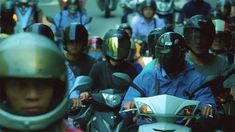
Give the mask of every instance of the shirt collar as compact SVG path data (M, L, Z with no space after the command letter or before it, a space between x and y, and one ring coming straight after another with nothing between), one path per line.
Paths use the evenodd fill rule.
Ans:
M195 68L192 66L192 65L185 61L186 65L184 71L177 76L177 80L178 78L182 78L182 82L186 85L187 84L184 80L186 79L183 79L184 75L185 74L191 70ZM165 70L165 69L158 64L158 66L156 67L158 67L163 78L170 79Z

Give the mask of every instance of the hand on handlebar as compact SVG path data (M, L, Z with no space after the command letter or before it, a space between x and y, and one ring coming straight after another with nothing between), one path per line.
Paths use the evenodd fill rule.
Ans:
M82 92L80 95L80 97L81 101L89 99L89 95L90 97L89 92Z
M77 98L71 98L72 104L73 102L72 108L76 108L80 106L81 104L81 100Z
M209 118L213 118L213 110L212 105L208 104L207 104L203 106L202 105L201 111L201 115L206 118L211 117Z
M124 105L123 109L126 110L135 108L135 104L134 101L129 101ZM136 113L134 112L136 111L132 111L132 114Z

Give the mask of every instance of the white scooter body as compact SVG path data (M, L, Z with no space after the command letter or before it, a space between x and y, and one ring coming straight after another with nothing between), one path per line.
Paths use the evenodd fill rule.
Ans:
M135 98L134 101L137 108L137 114L140 115L151 117L158 119L156 123L147 124L143 125L140 126L138 131L141 132L153 132L160 131L189 132L191 131L191 128L181 125L176 124L175 122L180 119L182 119L185 117L190 118L194 117L195 112L199 104L199 101L183 99L181 98L169 95L157 95L159 96L145 97ZM143 105L145 105L145 113L141 112L141 108L143 111ZM190 110L190 114L186 115L185 110L187 113L187 110Z

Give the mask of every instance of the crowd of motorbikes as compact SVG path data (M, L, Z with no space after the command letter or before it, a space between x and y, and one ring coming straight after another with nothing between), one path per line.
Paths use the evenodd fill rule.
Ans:
M120 106L128 87L131 86L139 90L139 88L135 86L129 76L123 73L113 73L113 82L117 83L120 87L120 89L110 88L97 92L91 93L91 99L87 100L77 109L68 109L68 119L71 119L73 127L81 128L87 131L98 132L119 132L128 128L127 123L123 120L119 114ZM156 118L158 122L146 125L139 126L139 132L163 131L166 132L175 131L180 132L184 131L186 132L192 130L188 127L176 124L175 121L180 118L194 118L199 115L196 111L199 103L198 101L182 99L168 95L160 95L152 97L136 98L134 100L137 108L129 110L120 111L123 112L136 111L137 116ZM38 5L39 0L30 0L30 2L20 3L13 0L8 0L1 4L1 8L0 31L10 34L21 32L26 28L33 23L43 21L43 17ZM138 5L144 0L96 0L98 6L101 11L104 11L104 16L107 18L111 16L111 12L115 10L119 5L123 8L127 8L133 11L128 14L127 21L130 25L138 14ZM175 23L179 16L180 9L188 0L156 0L157 6L162 7L156 12L164 18L170 23ZM74 90L85 91L92 86L92 79L87 76L78 76L76 80L75 84L71 92ZM202 85L204 86L212 84L210 83L218 82L223 83L232 73L233 75L235 71L234 67L224 73L223 75L210 78ZM175 31L182 34L182 25L175 25ZM61 10L66 9L66 1L60 1ZM46 18L50 23L54 23L52 18ZM87 24L91 22L93 18L89 18L85 24ZM103 108L102 110L96 110L97 105ZM224 107L226 112L227 107L225 102Z
M138 117L147 118L152 118L158 121L150 124L140 125L138 131L141 132L154 132L158 131L165 132L189 132L193 130L189 127L184 125L177 124L176 121L180 119L200 119L200 113L197 109L200 101L191 100L195 93L199 90L207 86L211 86L215 83L222 83L232 75L234 75L235 71L235 67L232 67L224 72L223 74L216 76L208 76L205 82L199 86L196 90L192 92L187 94L188 99L184 99L177 97L169 95L158 95L150 97L139 97L134 99L136 108L125 110L119 111L122 100L128 87L131 86L140 92L142 89L135 85L127 74L123 73L113 73L112 77L113 83L121 85L120 89L111 88L97 92L91 93L91 99L88 100L88 104L86 100L83 105L77 109L79 114L69 115L69 116L73 121L73 125L87 130L85 131L99 132L97 131L113 132L128 131L129 127L125 121L120 117L119 113L126 112L135 111ZM84 91L89 88L92 84L92 79L87 76L81 76L76 79L77 80L72 90ZM102 106L102 110L97 110L95 106L98 105ZM226 120L227 123L233 124L232 120ZM226 103L223 103L224 109L227 109Z

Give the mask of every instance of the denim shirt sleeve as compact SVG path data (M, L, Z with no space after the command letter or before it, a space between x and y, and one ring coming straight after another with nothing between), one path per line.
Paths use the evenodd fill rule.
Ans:
M54 20L55 24L52 24L51 27L52 31L55 32L59 29L58 28L61 28L59 27L58 27L60 22L60 13L56 14L56 16L54 18Z
M80 92L78 91L72 91L73 86L75 81L75 77L72 71L68 65L67 67L67 71L68 79L67 77L68 81L68 85L69 93L70 93L69 98L79 98L80 96Z
M194 98L192 99L200 101L199 108L199 109L205 105L209 105L208 104L212 105L213 109L215 115L217 115L217 108L215 100L211 90L210 87L206 87L202 89L195 93ZM203 76L199 78L195 81L194 82L192 85L192 87L196 88L197 87L204 81L204 77Z

